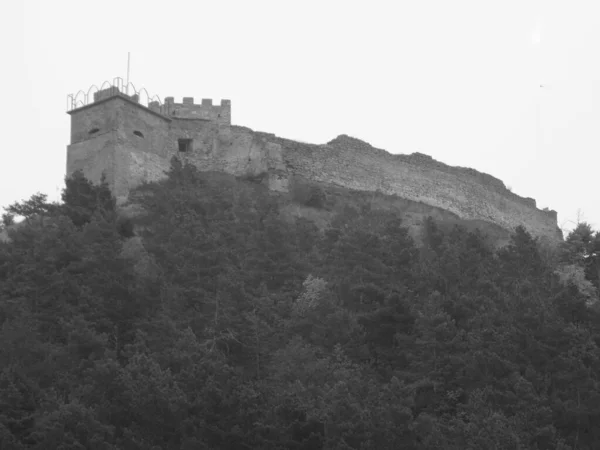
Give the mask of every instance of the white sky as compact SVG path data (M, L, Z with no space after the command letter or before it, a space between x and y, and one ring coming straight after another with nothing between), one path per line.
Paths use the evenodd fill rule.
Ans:
M560 226L568 227L581 209L582 218L600 229L600 206L597 202L600 140L600 4L599 0L543 1L514 0L296 1L147 1L20 0L1 7L2 79L4 106L0 109L3 150L0 160L0 207L40 191L57 200L63 185L70 123L66 110L67 95L118 76L126 78L127 52L131 52L131 82L162 98L173 95L178 103L183 96L232 100L232 123L312 143L324 143L345 132L392 153L422 152L448 164L471 167L498 177L517 194L535 198L540 206L558 210Z

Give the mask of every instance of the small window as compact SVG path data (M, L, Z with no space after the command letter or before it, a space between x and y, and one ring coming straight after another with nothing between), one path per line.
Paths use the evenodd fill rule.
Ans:
M178 139L178 142L179 152L187 152L191 151L192 147L192 139Z
M142 132L136 130L136 131L133 132L133 134L141 138L144 138L144 136Z
M94 128L90 130L89 133L91 135L96 133L100 131L99 128Z

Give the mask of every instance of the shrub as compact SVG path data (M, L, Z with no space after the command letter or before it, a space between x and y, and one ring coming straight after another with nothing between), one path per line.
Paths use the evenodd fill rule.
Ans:
M298 203L310 207L320 209L324 208L327 197L323 190L316 186L312 186L302 183L293 183L291 191L292 199Z

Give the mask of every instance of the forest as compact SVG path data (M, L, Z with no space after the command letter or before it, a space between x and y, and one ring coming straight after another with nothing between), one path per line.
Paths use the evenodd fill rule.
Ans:
M79 171L66 180L61 202L50 203L43 193L4 208L3 227L9 238L0 243L0 449L105 450L299 449L591 450L600 448L600 310L597 306L600 268L600 233L584 222L577 224L558 248L545 246L520 226L513 230L509 245L496 249L482 232L428 218L422 225L421 242L414 241L397 213L376 209L369 202L341 208L324 230L302 216L291 219L281 214L282 200L258 181L202 172L174 158L165 180L140 186L132 196L142 213L131 217L120 214L106 182L94 186ZM323 194L315 190L304 198L311 208L323 208Z

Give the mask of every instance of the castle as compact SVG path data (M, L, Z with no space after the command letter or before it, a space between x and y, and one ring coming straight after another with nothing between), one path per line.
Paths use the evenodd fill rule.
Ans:
M141 103L139 94L129 95L117 84L94 92L93 100L80 104L73 102L68 113L71 117L71 141L67 148L67 175L81 169L92 182L99 182L103 172L119 204L125 203L131 189L146 181L157 181L164 177L173 155L192 163L201 170L213 170L238 175L253 175L266 174L270 190L287 192L294 174L314 181L362 191L378 191L448 211L463 219L494 224L506 230L512 230L518 225L523 225L534 235L553 242L562 240L555 210L539 210L534 199L521 197L509 191L499 179L472 169L445 165L424 154L397 155L375 148L365 142L343 135L324 145L305 144L231 124L231 102L223 99L218 106L207 98L196 104L192 97L184 97L182 103L176 103L173 97Z

